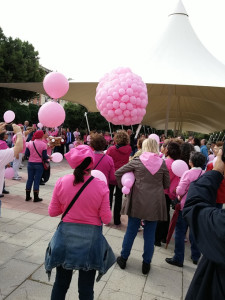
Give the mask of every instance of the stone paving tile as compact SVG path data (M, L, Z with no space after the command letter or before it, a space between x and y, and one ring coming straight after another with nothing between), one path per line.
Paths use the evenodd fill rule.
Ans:
M27 247L34 243L36 241L40 239L40 237L41 237L47 233L47 231L33 228L27 227L29 228L27 228L20 232L7 239L7 242L10 243Z
M23 249L25 248L23 246L19 246L11 244L4 242L0 242L0 266L8 261Z
M141 300L141 297L136 295L131 294L121 291L117 291L107 288L106 287L100 295L98 299L99 300L132 300Z
M2 208L2 217L10 219L15 219L15 218L23 216L26 212L22 211L18 211L13 209Z
M148 277L147 278L146 284L144 290L144 292L158 296L167 298L173 300L180 300L182 296L182 272L179 272L162 268L152 265L151 270Z
M153 294L143 293L143 295L141 299L142 300L169 300L169 298L166 298L154 295Z
M49 231L51 231L55 229L55 231L60 221L60 219L59 218L45 217L43 218L35 223L35 224L30 227L34 228L41 229Z
M23 222L21 218L20 217L20 221L18 221L18 219L11 220L11 221L6 223L2 225L1 226L1 231L4 232L15 234L20 232L28 226L26 222Z
M49 300L51 295L52 286L51 286L30 280L27 280L13 292L7 297L7 300Z
M0 239L1 243L3 241L5 241L9 238L13 236L13 234L5 233L7 232L1 232L0 230Z
M125 270L120 270L116 268L115 268L112 273L109 280L106 285L106 289L110 289L119 292L123 292L138 296L140 297L142 295L143 291L145 285L146 277L130 273Z
M15 289L27 278L37 269L38 265L33 263L30 263L13 259L10 260L10 261L5 264L0 266L0 280L1 294L6 295L4 296L8 295Z
M44 261L45 257L45 253L48 243L48 241L40 240L23 249L16 255L15 254L15 258L23 261L32 262L30 263L34 262L38 264L42 264Z

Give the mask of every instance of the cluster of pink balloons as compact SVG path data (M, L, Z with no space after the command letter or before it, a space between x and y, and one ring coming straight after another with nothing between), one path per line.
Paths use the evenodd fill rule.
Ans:
M172 171L176 176L181 177L184 173L185 172L189 170L189 168L186 162L182 160L176 160L172 163L171 167Z
M4 121L7 123L11 123L15 118L15 113L13 111L9 110L5 112L3 116Z
M56 102L54 101L50 101L41 106L38 113L39 122L44 126L49 127L57 127L61 125L64 121L65 119L65 112L62 106ZM51 72L45 76L43 83L43 86L46 92L51 98L56 99L63 97L68 91L69 89L69 83L67 79L63 74L56 72Z
M112 123L116 125L132 125L141 123L146 112L146 107L148 103L148 97L146 84L142 81L141 77L135 74L128 68L118 68L107 74L99 81L96 91L96 96L95 98L97 107L101 114L107 121Z
M129 194L130 192L130 190L133 185L135 180L135 176L134 176L133 172L128 172L124 174L121 179L121 182L123 186L122 190L123 194Z

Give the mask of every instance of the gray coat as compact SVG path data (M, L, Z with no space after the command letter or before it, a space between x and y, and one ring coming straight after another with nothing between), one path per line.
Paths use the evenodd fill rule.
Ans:
M123 174L129 172L133 172L135 176L135 181L130 193L126 198L123 204L121 213L129 216L138 218L150 221L166 221L167 219L166 199L165 198L164 189L168 188L170 184L170 179L168 170L164 161L156 174L152 175L148 170L143 164L139 158L137 157L116 171L115 174L119 187L122 187L121 182L121 178Z

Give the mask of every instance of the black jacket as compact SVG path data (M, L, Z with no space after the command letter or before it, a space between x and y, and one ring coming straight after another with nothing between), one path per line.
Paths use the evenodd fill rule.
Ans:
M225 299L225 210L215 208L216 202L217 191L224 177L217 171L209 171L202 176L197 180L191 183L183 211L183 216L190 226L195 241L199 250L203 255L195 273L186 296L185 300L204 300Z

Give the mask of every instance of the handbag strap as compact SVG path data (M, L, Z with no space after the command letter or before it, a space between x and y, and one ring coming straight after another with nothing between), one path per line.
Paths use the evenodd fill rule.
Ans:
M102 160L104 158L105 154L104 154L98 162L94 167L93 170L96 169L96 168Z
M40 154L37 150L34 142L33 141L33 145L35 149L35 150L41 159L43 160L41 155Z
M68 206L62 216L61 219L62 220L71 208L80 195L86 187L94 178L92 175L82 186L74 197L73 199Z

